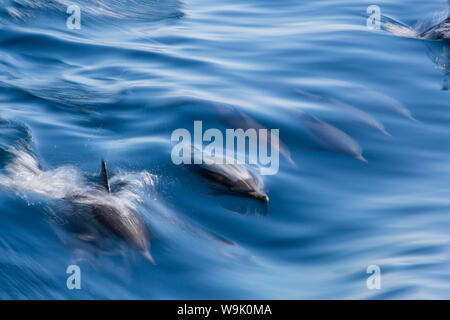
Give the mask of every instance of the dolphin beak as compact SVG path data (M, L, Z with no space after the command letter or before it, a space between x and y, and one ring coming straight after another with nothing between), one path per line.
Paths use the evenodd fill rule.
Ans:
M269 203L269 196L268 198L267 194L260 192L253 192L249 194L251 195L251 196L256 199L267 203L268 201Z
M366 163L368 163L368 160L361 155L360 155L356 157L356 159Z
M145 256L143 257L152 263L153 265L157 265L156 261L155 260L152 255L151 255L149 251L144 251L143 253L142 251L142 255Z

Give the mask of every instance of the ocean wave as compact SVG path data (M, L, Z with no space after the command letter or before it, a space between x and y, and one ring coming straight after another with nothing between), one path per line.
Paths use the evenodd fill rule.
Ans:
M110 19L134 21L152 21L170 18L179 18L183 16L181 9L181 1L177 0L170 0L162 2L155 0L115 0L111 1L99 0L21 0L5 0L1 10L2 22L5 23L12 21L24 21L32 19L42 14L65 14L69 6L74 5L78 5L86 18L90 20L97 19Z

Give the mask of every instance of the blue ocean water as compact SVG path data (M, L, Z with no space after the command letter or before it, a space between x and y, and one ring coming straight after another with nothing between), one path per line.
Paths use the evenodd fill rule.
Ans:
M450 298L450 117L449 92L444 90L448 79L448 44L438 41L416 39L367 28L367 6L379 5L381 12L419 30L447 15L447 1L340 1L135 0L111 1L75 0L3 0L0 15L0 299L371 299ZM202 120L205 127L228 129L230 119L219 111L229 107L267 128L276 128L295 165L282 156L278 174L263 177L271 201L267 204L232 195L210 196L206 181L170 161L170 133L179 127L191 130L194 120ZM108 161L113 189L121 194L118 200L135 204L152 234L151 247L157 266L127 248L105 249L86 245L68 226L63 196L83 189L98 177L102 157ZM81 290L68 290L66 267L75 264L81 269ZM381 268L381 289L371 291L367 286L367 267L375 264ZM81 29L68 29L66 8L73 3L81 8ZM359 146L367 163L356 159L347 146ZM321 96L324 100L299 94L298 89Z

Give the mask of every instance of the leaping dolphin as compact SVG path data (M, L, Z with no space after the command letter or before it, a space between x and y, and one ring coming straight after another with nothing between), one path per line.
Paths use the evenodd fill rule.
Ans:
M43 170L33 153L28 145L6 148L0 140L0 148L2 159L6 156L9 161L2 169L0 175L0 188L12 190L23 197L29 192L45 197L52 201L52 205L46 208L47 213L51 214L56 224L61 224L69 233L88 245L92 245L98 249L107 243L106 251L110 249L109 243L115 246L115 239L140 252L149 262L156 263L150 253L150 235L146 225L136 208L133 197L131 198L126 194L111 192L106 162L102 159L99 183L94 185L86 181L82 172L76 168L68 166L59 167L52 170ZM51 208L55 205L59 207L55 207L56 211Z
M113 206L102 204L102 205L93 205L93 214L96 220L112 232L113 234L138 251L148 260L154 264L156 263L150 252L149 232L144 222L139 214L135 211L130 209L125 212L119 210ZM105 160L101 160L101 168L100 181L105 191L109 194L111 194L107 168Z
M66 200L82 205L90 210L94 219L102 226L109 231L120 240L139 252L148 260L155 265L156 263L150 252L149 232L146 225L139 214L131 208L122 206L119 207L115 205L113 196L111 198L111 190L109 182L107 166L105 160L101 160L100 184L105 194L105 201L100 202L96 201L90 201L84 196L78 196L76 195L72 198Z

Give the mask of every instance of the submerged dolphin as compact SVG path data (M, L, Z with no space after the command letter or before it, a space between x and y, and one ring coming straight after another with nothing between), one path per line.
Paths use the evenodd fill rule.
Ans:
M298 120L302 126L302 128L306 133L308 135L326 150L339 153L350 156L356 159L364 162L368 162L364 157L362 148L356 140L343 131L302 110L289 110L289 111L293 118Z
M156 263L150 252L149 232L144 222L138 212L128 207L123 207L119 208L114 205L113 199L108 199L111 193L106 162L102 159L101 166L100 183L105 193L105 197L107 201L97 202L85 201L84 196L75 196L70 199L65 199L77 204L81 204L90 210L94 218L99 224L110 232L119 239L142 254L145 258L154 264Z
M342 109L346 116L354 122L359 123L363 125L371 128L387 136L392 136L386 130L383 125L378 120L368 113L353 106L337 100L316 94L304 91L299 89L295 89L295 92L301 96L327 105L336 106Z
M225 163L225 159L222 159L224 163L218 163L217 159L212 159L203 154L203 163L194 165L195 171L204 177L226 188L232 193L239 195L256 199L267 203L270 199L263 189L264 187L262 179L244 165L234 164L229 164Z
M236 128L240 128L244 130L251 129L259 130L267 128L245 113L230 105L222 104L213 104L217 113L219 117L232 126ZM288 148L280 138L278 141L278 145L272 142L269 134L266 139L265 143L272 146L275 150L275 152L279 152L292 166L297 167L291 156L291 154Z

